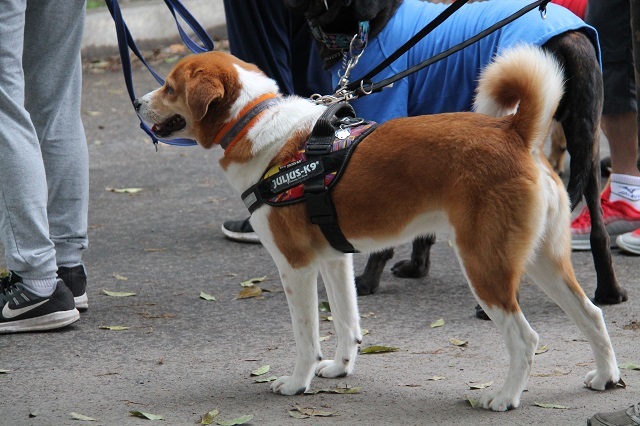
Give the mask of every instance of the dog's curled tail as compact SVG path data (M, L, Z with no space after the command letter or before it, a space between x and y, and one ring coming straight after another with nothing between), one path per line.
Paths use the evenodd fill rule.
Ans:
M561 67L555 59L536 46L530 45L520 45L506 50L495 58L482 72L476 92L474 111L495 117L507 115L515 112L514 121L514 129L528 144L532 152L540 149L549 132L552 118L557 108L563 93L563 75Z

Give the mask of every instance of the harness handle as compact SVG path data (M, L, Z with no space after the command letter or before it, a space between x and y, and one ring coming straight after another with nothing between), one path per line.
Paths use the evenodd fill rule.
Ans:
M449 6L419 32L390 56L362 78L347 85L347 90L353 94L353 97L358 97L380 91L385 87L403 78L424 68L449 56L463 49L505 26L538 6L542 14L546 10L546 6L551 0L538 0L524 7L517 12L500 21L476 35L443 52L440 53L404 71L377 83L372 83L371 78L376 75L393 62L439 25L469 0L458 0Z
M114 20L125 83L132 105L136 98L133 86L132 69L129 54L130 49L140 61L141 61L160 85L164 85L164 80L147 62L139 50L122 16L118 0L104 0ZM214 46L213 41L204 29L179 0L164 0L175 20L181 38L187 47L194 53L200 53L213 50ZM190 146L197 145L197 142L191 139L161 139L156 137L137 112L136 113L140 121L140 127L152 140L155 145L160 141L169 145L184 146ZM203 45L201 45L188 36L180 24L177 15L181 17L188 24Z

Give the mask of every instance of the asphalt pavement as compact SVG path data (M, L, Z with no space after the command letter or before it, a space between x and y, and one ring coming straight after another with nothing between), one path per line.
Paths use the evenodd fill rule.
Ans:
M588 343L562 311L525 279L520 299L523 311L547 350L536 356L532 375L519 409L500 414L471 407L468 398L479 399L482 390L471 390L469 384L501 385L509 362L500 332L491 324L474 318L474 302L445 234L437 237L429 277L413 280L397 279L386 269L379 294L359 298L365 346L382 345L400 348L397 352L359 356L354 375L338 380L314 379L313 389L360 388L355 394L323 393L292 397L273 395L267 383L256 383L257 378L290 374L294 364L295 350L287 303L273 262L263 246L234 243L224 239L219 229L224 220L248 216L239 196L231 190L217 163L223 152L216 148L154 146L141 130L128 100L120 70L107 61L84 71L83 114L90 156L90 247L85 256L89 277L89 308L75 324L61 331L0 336L0 425L77 425L70 412L86 415L105 425L143 425L152 421L131 416L132 410L164 416L163 425L194 425L205 413L218 409L220 419L229 420L252 414L254 425L583 425L594 412L626 407L640 398L640 370L621 370L626 387L598 393L585 388L581 380L595 365ZM617 279L628 289L630 301L620 305L602 307L619 362L640 364L640 275L640 258L613 251ZM573 263L579 281L591 296L595 288L595 273L589 252L573 254ZM258 286L267 291L257 298L237 299L243 281L265 276ZM332 356L336 342L331 321L320 322L324 356ZM137 68L133 76L140 95L156 86L149 73ZM334 413L329 417L293 418L288 411L298 408ZM160 59L160 72L166 75L174 58L170 55ZM103 290L136 293L128 297L107 296ZM267 364L271 370L261 376L251 376L252 372ZM407 257L410 245L399 248L396 260ZM357 255L356 268L361 271L366 257ZM450 338L467 341L465 346L452 345ZM202 299L201 291L217 298L214 302ZM429 327L439 318L444 320L443 327ZM560 408L544 408L535 404L554 404ZM105 326L129 327L123 330L108 330ZM319 300L328 300L321 285Z

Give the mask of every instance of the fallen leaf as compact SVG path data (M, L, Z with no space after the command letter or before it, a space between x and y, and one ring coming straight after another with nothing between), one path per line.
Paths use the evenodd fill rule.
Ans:
M219 412L218 410L213 410L201 416L200 422L198 424L206 425L210 425L214 423L214 418L218 416Z
M164 420L164 417L161 415L159 415L137 411L129 411L130 415L136 417L142 418L150 420Z
M254 415L244 415L246 416L239 417L232 420L224 421L216 421L216 424L220 426L231 426L244 424L248 422L253 419Z
M260 367L252 372L251 371L251 376L258 376L266 374L270 369L270 366L268 365L264 365Z
M105 188L105 190L110 192L128 194L134 194L139 192L142 191L142 188L116 188L109 187Z
M546 345L542 345L536 349L535 354L538 355L547 352L549 350L547 346Z
M375 346L370 346L362 349L360 354L373 354L378 353L395 352L399 350L399 348L395 347L382 346L378 345L373 345Z
M368 312L370 313L362 314L359 316L362 318L368 318L375 315L375 313L373 312Z
M241 282L240 286L241 285L243 287L250 287L253 285L257 284L266 280L267 276L262 276L264 277L252 278L251 279Z
M466 399L469 403L472 408L478 407L480 403L479 400L474 399L469 397L466 398Z
M311 416L303 414L297 410L288 410L289 415L294 418L299 419L306 419L311 417Z
M320 318L322 321L329 321L329 322L333 321L333 317L331 316L329 316L321 315Z
M113 276L115 278L118 280L127 281L128 279L127 277L117 274L114 273Z
M89 421L98 421L98 420L75 412L71 412L70 415L74 420Z
M362 335L364 336L370 334L370 331L367 329L361 329Z
M475 390L487 388L493 384L493 381L489 381L484 383L476 384L467 383L467 384L471 390Z
M262 289L259 287L255 285L250 285L252 286L245 287L239 292L235 299L241 299L254 298L260 296L262 293Z
M102 289L101 292L106 295L108 296L115 297L127 297L134 296L138 293L132 292L125 292L111 291Z
M256 383L264 383L274 381L277 379L277 376L268 376L270 377L263 378L259 378L254 381Z
M431 329L432 328L435 328L444 326L445 322L442 318L430 324Z
M334 412L333 412L317 410L314 408L307 408L296 406L296 410L305 415L309 416L322 417L327 417L332 416L336 413Z
M632 362L625 362L627 363L622 363L617 366L621 369L636 370L640 370L640 365Z
M568 409L571 407L563 406L564 405L550 404L534 402L534 405L540 407L544 408L559 409Z
M329 302L324 301L320 303L319 304L318 308L320 312L331 312L331 310Z
M209 294L205 293L201 291L200 296L200 298L209 301L216 301L216 298L213 296Z
M427 380L432 381L437 381L446 379L446 377L442 376L432 376L432 377L427 379Z
M456 346L463 347L468 345L468 341L461 340L454 338L449 338L449 342L454 345Z
M124 326L99 326L99 329L104 329L114 331L121 331L130 329L130 327Z
M39 414L40 413L36 410L33 410L32 412L31 410L28 416L31 418L34 418L38 416Z
M326 336L321 336L319 339L319 341L327 341L331 336L332 335L328 335Z
M0 369L0 374L8 374L11 370Z

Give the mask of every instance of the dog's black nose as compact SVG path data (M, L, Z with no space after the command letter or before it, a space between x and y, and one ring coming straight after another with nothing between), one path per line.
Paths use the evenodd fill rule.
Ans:
M136 99L133 101L133 105L136 112L139 112L140 109L142 104L141 103L138 99Z

